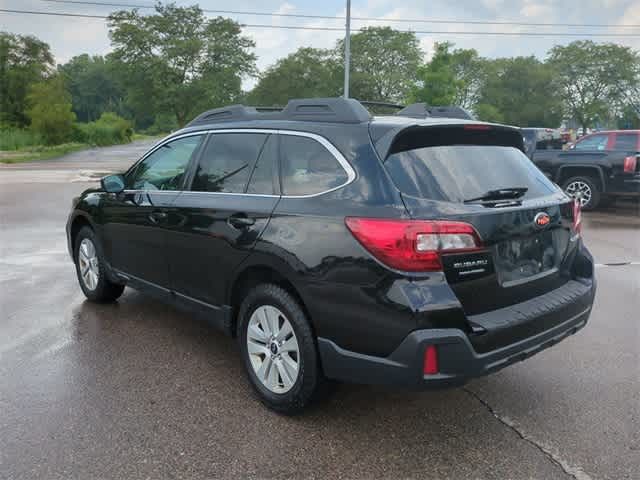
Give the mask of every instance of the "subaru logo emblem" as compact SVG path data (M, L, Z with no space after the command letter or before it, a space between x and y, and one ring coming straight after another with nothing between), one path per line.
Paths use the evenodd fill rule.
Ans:
M547 213L543 212L540 212L536 214L534 218L534 222L537 227L542 228L546 227L550 222L551 221L550 217Z

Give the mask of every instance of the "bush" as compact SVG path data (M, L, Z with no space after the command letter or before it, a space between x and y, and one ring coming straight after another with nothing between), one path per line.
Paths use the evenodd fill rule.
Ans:
M156 115L154 122L146 131L147 135L151 135L166 134L172 132L178 128L178 124L175 115L170 113L160 113Z
M31 130L12 127L4 127L0 126L0 150L17 150L26 147L42 144L43 141L40 135Z
M71 137L75 115L72 110L70 96L64 87L62 77L56 76L45 81L31 85L27 99L30 106L26 113L31 122L31 129L35 134L40 136L43 142L48 145L60 144L68 141Z
M114 113L106 112L96 121L84 124L82 123L77 123L73 125L73 139L78 142L99 146L105 146L130 142L133 134L132 123Z

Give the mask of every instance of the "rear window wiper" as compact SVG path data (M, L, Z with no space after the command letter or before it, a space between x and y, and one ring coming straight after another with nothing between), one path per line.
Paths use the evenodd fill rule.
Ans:
M480 196L464 200L464 203L483 202L489 202L502 200L509 199L517 199L521 197L528 191L528 187L512 187L508 188L504 188L492 190L487 191L486 193Z

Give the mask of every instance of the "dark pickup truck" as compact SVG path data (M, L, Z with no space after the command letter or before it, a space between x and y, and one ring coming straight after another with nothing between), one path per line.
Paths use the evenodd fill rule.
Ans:
M591 210L606 202L622 196L640 196L640 130L623 130L619 131L602 131L582 137L568 150L537 149L535 143L526 151L530 159L552 180L559 185L569 194L579 199L584 210Z

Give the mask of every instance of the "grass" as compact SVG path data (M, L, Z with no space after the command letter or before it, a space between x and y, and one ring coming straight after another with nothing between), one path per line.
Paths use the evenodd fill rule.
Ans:
M43 143L41 137L27 129L9 128L2 128L0 131L0 151L9 150L9 151L16 150L41 144Z
M6 163L10 164L41 160L45 160L88 148L90 148L90 145L79 143L66 143L61 145L49 146L44 146L40 145L36 146L20 148L16 150L6 151L0 151L0 163Z
M40 137L27 129L10 128L0 129L0 163L6 163L10 164L50 159L84 149L95 147L95 145L79 142L74 142L51 146L44 146ZM151 135L138 133L134 133L131 138L131 141L161 139L166 134L157 134Z
M132 141L143 140L161 139L168 135L168 133L149 134L139 133L134 133L132 136Z

